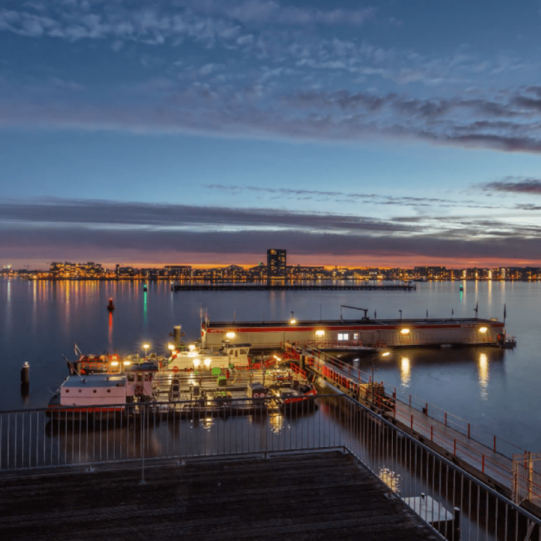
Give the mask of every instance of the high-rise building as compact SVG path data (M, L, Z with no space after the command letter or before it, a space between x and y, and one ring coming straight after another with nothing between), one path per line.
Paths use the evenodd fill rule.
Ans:
M267 271L269 279L274 278L286 278L286 250L282 249L267 249Z

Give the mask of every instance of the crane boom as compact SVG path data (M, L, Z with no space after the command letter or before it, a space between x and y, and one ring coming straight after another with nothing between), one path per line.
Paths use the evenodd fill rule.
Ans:
M340 306L341 310L341 319L343 319L342 316L342 308L346 308L349 309L362 311L364 312L364 316L363 319L368 319L367 315L368 309L366 309L358 307L349 306L345 305L342 305Z

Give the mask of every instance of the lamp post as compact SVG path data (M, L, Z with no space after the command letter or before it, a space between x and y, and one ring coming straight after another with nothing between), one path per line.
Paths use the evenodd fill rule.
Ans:
M371 361L372 372L371 391L371 402L373 405L374 401L374 372L378 369L375 369L374 363L376 360L390 356L390 351L386 351L382 353L381 354L372 356Z
M145 359L147 359L147 354L149 346L149 344L143 344L143 347L145 351Z

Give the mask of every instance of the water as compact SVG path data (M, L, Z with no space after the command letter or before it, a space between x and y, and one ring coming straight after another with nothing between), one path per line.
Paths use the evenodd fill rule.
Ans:
M151 345L150 351L164 353L173 327L181 323L188 339L196 339L199 333L200 307L207 308L210 320L286 319L293 309L298 320L325 318L340 318L340 304L369 308L371 316L376 309L378 318L397 317L402 309L404 318L425 316L427 308L431 317L449 317L453 308L455 317L472 317L478 300L480 317L503 317L503 304L507 305L507 334L517 335L518 347L513 351L502 351L495 348L413 349L396 352L387 360L377 361L377 380L383 380L388 388L395 386L463 418L480 427L533 451L541 449L541 433L536 430L541 403L541 371L539 367L541 283L474 283L448 282L420 284L416 292L325 291L295 292L170 292L168 282L151 283L145 295L141 283L87 282L35 282L0 280L0 340L2 356L3 376L0 380L0 410L37 407L44 407L67 373L61 354L74 358L73 347L75 342L86 354L117 350L121 354L142 350L143 342ZM20 369L25 360L31 364L30 394L24 398L20 391ZM106 309L109 297L113 298L117 308L112 319ZM362 369L370 370L370 360L365 357L354 363ZM344 311L344 316L358 317L358 313ZM458 291L462 283L465 292Z

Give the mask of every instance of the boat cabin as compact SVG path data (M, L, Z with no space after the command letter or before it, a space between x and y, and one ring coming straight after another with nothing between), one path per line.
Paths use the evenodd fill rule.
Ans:
M127 382L127 390L126 394L129 399L137 398L141 400L148 400L153 394L153 381L155 376L158 372L158 365L154 362L144 362L139 364L133 364L125 367L125 375Z
M127 389L125 376L117 375L108 375L96 374L83 377L77 376L69 376L62 384L59 389L60 401L60 406L75 406L99 408L100 406L123 405L126 403L126 393Z

